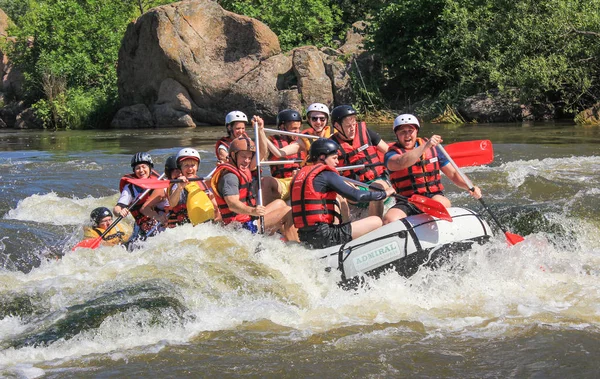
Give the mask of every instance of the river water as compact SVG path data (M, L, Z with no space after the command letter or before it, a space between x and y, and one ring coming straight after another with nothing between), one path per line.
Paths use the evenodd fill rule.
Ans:
M131 154L149 150L161 170L166 158L183 147L199 148L203 159L200 171L206 175L214 166L213 143L224 132L222 127L190 130L68 131L61 132L1 130L0 139L0 377L34 378L103 377L450 377L596 377L600 369L600 169L600 128L549 123L497 125L425 126L422 134L439 133L446 143L490 138L495 149L495 161L488 166L465 168L471 180L482 188L487 204L510 231L525 236L525 241L509 248L501 231L487 244L453 257L451 263L438 269L422 269L408 279L392 273L351 292L337 287L338 277L303 248L272 239L210 225L186 226L166 231L131 253L116 247L70 250L82 238L82 229L92 208L116 203L119 177L128 172ZM475 200L446 181L447 193L454 204L479 211L494 225ZM377 128L386 140L393 138L388 126Z

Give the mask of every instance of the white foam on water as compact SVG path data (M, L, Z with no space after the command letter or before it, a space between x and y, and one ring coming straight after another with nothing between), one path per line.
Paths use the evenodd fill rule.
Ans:
M506 173L508 182L511 187L518 187L522 185L529 176L543 178L550 181L573 182L584 184L587 186L600 184L600 156L590 156L584 157L580 156L566 158L549 158L524 161L520 160L509 162L493 168L493 170Z
M118 199L118 195L96 198L89 196L81 199L75 198L60 197L54 192L43 194L34 194L18 202L15 209L11 209L4 216L5 219L11 219L23 221L28 221L44 223L55 225L74 225L87 223L89 220L89 215L92 210L97 207L104 206L110 208L115 204Z
M0 321L0 345L5 346L32 328L42 330L51 326L66 310L129 288L157 287L160 295L172 298L184 308L183 315L168 307L156 311L135 307L107 316L97 328L84 330L68 339L62 338L48 344L7 347L0 351L0 375L15 373L29 378L45 372L31 365L55 365L100 354L109 355L119 360L154 349L158 351L168 344L186 344L208 331L228 330L265 320L296 331L288 338L297 338L342 327L407 322L420 324L431 338L450 333L478 338L491 338L512 333L523 326L538 323L563 328L586 329L600 322L600 295L597 284L600 273L600 227L592 220L569 219L560 214L546 214L548 218L574 233L575 238L567 248L550 233L536 233L515 246L508 246L503 235L496 236L491 242L454 257L452 263L436 270L423 268L408 279L389 272L377 280L367 279L366 286L353 291L346 291L337 286L339 275L335 270L326 273L323 261L313 259L314 254L297 245L286 245L276 238L253 235L246 231L205 224L195 227L188 225L169 230L147 241L140 249L129 253L119 246L68 251L60 261L47 261L27 274L0 270L0 296L27 295L46 320L33 321L25 316L9 316ZM49 194L26 197L5 218L62 225L84 224L94 207L115 203L117 197L71 199ZM600 163L597 157L513 162L491 169L509 173L511 185L520 186L530 174L552 180L562 180L561 165L583 165L582 176L594 171ZM597 195L600 190L588 186L573 196L576 200ZM131 302L134 296L123 292L123 303ZM394 333L399 328L387 328L377 333ZM591 173L588 182L598 179ZM147 296L156 296L156 292L149 291Z

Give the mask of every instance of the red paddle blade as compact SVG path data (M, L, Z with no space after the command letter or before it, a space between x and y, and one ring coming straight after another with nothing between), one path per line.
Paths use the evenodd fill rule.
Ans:
M148 178L142 179L128 178L127 181L132 184L139 187L146 189L167 189L170 185L170 180L163 180L156 178Z
M415 194L408 198L409 202L422 212L446 221L452 222L453 220L444 205L439 202L424 196Z
M524 237L523 237L519 235L508 232L505 232L505 235L508 242L512 245L514 245L524 241Z
M445 145L445 149L459 167L463 167L485 165L493 162L494 157L493 154L493 147L490 140L477 140L473 141L464 141Z
M101 236L96 238L91 239L87 239L80 242L73 247L72 250L73 251L78 248L86 248L95 249L100 246L100 245L102 241L102 237Z

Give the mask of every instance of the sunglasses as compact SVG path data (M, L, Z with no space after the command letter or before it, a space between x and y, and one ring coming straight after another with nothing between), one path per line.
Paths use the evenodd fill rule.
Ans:
M311 117L311 119L313 122L320 121L324 122L326 121L326 117Z

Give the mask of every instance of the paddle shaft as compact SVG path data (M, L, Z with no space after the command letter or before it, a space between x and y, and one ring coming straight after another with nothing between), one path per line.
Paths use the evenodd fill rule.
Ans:
M469 191L473 192L475 188L470 180L462 171L454 161L450 155L449 155L441 144L436 145L439 149L446 157L450 163L457 171L459 175L462 179L467 185L469 189ZM484 201L482 197L478 199L484 208L489 214L495 222L505 234L508 232L496 217L494 213L492 212Z
M93 243L88 246L93 249L98 247L103 239L124 217L119 215L107 228L99 237L95 238ZM134 206L145 196L153 189L147 189L138 195L130 205L126 208L128 211ZM73 250L77 248L82 242L74 246ZM162 174L158 179L164 178L165 174Z
M380 162L379 163L363 164L358 165L354 165L339 167L336 168L337 171L343 171L350 170L361 169L369 167L372 167L381 166L385 163Z
M279 130L273 129L264 128L265 133L272 134L279 134L283 135L294 136L304 138L317 139L321 138L321 137L308 134L297 133Z
M255 153L257 170L258 186L258 197L257 201L259 206L263 205L262 191L261 176L261 163L259 141L259 131L258 124L255 120L254 125L256 147L256 151ZM264 216L259 216L260 223L259 230L260 235L265 233Z
M288 164L301 163L304 161L302 160L282 160L280 161L264 161L260 162L261 167L262 166L266 166L281 165Z

